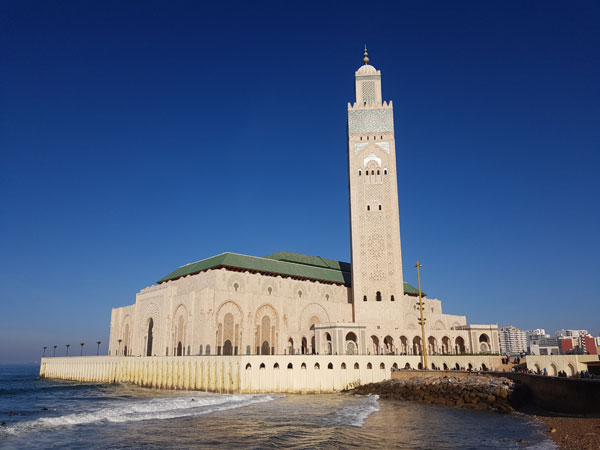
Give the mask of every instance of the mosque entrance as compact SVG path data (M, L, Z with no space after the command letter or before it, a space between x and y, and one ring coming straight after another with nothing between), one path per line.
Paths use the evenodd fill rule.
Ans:
M233 353L233 348L231 340L227 340L224 342L223 351L223 355L232 355Z
M268 341L264 341L262 344L261 349L261 354L264 355L269 355L270 353L270 346Z
M147 346L147 350L146 355L148 356L152 356L153 333L153 321L152 317L149 321L148 327Z
M179 341L177 347L177 356L182 356L182 345L181 341Z

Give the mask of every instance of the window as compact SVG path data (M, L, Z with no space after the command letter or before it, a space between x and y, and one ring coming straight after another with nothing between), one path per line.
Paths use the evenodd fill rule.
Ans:
M377 173L377 175L380 175L380 171L378 168Z
M271 295L273 290L272 287L269 286L267 290L269 295Z
M388 173L387 169L384 169L384 175L387 175Z
M364 300L366 303L367 299L367 297L366 294L363 298L363 302Z
M376 296L376 301L381 301L381 292L379 291L377 291Z
M302 291L300 290L296 293L298 294L298 298L301 298L302 296Z
M210 345L206 345L206 355L210 355L211 354L211 350Z
M202 355L203 353L203 347L204 346L200 345L199 350L199 355Z
M326 301L328 301L330 297L329 298L329 294L327 294L325 295Z
M394 301L395 301L394 295L391 295L391 299L389 300Z
M379 206L379 210L381 211L382 210L382 206L380 204Z
M234 286L234 291L236 291L237 292L239 288L239 284L238 283L234 283L233 288Z
M371 175L374 175L374 170L371 170Z
M367 211L370 211L370 205L367 205Z
M289 363L287 367L289 369L293 369L293 364L291 363Z
M362 171L363 170L359 169L358 174L360 177L362 175Z
M251 354L251 348L249 344L246 348L246 354L249 355Z

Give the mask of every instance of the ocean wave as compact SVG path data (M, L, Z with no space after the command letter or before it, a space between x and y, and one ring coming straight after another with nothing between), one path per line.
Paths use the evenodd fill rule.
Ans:
M121 401L113 405L90 412L69 414L56 417L45 417L32 421L19 423L0 430L10 434L21 434L22 432L69 426L92 424L98 422L111 422L116 423L149 420L161 420L202 415L224 410L239 408L255 404L268 402L284 397L275 395L243 394L236 395L218 394L203 397L186 396L180 397L165 397L142 401Z
M379 395L369 395L367 396L357 396L354 398L358 399L359 403L353 405L345 406L336 411L335 415L332 419L330 424L337 426L347 426L362 427L367 419L371 414L380 410L379 401L378 403Z

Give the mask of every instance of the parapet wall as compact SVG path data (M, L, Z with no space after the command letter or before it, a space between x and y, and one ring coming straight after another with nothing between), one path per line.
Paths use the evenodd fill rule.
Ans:
M128 382L149 388L199 390L226 393L251 393L270 392L293 393L322 393L339 391L367 383L377 382L390 378L392 367L403 368L407 365L415 369L421 362L421 356L371 355L277 355L271 356L247 355L238 356L129 357L100 356L57 358L42 358L39 377L88 382ZM476 370L484 365L489 368L496 368L498 356L429 356L430 363L442 368L444 363L451 367L457 364L462 367L470 365Z

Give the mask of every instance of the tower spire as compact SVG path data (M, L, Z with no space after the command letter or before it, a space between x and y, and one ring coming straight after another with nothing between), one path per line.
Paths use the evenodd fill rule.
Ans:
M369 61L370 61L368 55L366 44L365 43L364 56L363 60L365 65L368 65Z

